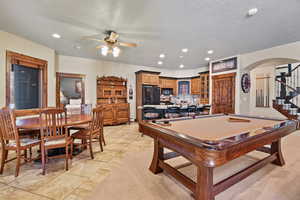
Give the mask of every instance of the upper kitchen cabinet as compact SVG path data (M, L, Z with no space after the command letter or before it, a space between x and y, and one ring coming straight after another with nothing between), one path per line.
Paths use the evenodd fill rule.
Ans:
M141 83L145 85L159 85L159 72L142 71L139 71L139 75L141 78Z
M163 89L167 88L168 89L172 89L173 93L173 95L176 95L177 93L177 79L175 78L163 77L159 77L159 85L161 89Z
M200 103L204 104L208 104L209 102L209 72L202 72L204 73L200 73Z
M195 77L191 79L191 94L194 95L200 95L200 77Z

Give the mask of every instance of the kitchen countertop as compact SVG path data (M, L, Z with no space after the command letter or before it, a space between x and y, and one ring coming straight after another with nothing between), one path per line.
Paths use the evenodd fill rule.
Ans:
M188 107L188 106L172 105L143 105L145 106L140 106L139 110L140 109L149 107L153 107L157 109L166 109L170 107L178 107L183 108L183 109ZM202 105L197 105L197 108L202 108L206 106L207 106L207 107L211 105L209 104L204 104Z

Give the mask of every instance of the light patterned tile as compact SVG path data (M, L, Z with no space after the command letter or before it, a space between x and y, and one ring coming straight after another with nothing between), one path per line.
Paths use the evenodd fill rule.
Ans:
M32 193L22 190L19 189L14 187L8 186L3 186L5 187L1 187L0 194L0 199L7 200L49 200L49 198L45 197L45 196Z
M69 174L86 177L89 178L89 177L98 176L96 177L103 175L101 174L105 174L109 173L109 170L107 168L107 164L102 162L98 162L93 160L84 160L84 161L79 163L67 172L67 174Z
M87 178L73 175L69 174L63 174L48 182L48 184L44 185L43 185L36 190L35 189L34 193L43 195L51 198L57 200L61 200L68 196L69 195L80 185L81 185L83 181L87 180Z

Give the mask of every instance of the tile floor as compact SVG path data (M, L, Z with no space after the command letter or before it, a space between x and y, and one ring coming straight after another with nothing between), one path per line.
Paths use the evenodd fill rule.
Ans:
M104 152L100 152L99 144L94 142L94 160L90 160L89 152L85 151L73 158L69 171L64 170L64 159L51 159L47 165L47 173L45 176L41 175L41 165L38 163L28 163L22 166L19 177L14 178L15 162L8 163L5 167L3 175L0 175L0 200L16 200L20 199L25 200L84 200L91 192L106 176L110 174L113 167L120 164L120 162L125 153L130 152L138 152L146 148L152 147L152 140L147 137L141 137L141 135L138 131L138 126L135 122L130 125L126 125L105 127L104 132L107 145L104 148Z

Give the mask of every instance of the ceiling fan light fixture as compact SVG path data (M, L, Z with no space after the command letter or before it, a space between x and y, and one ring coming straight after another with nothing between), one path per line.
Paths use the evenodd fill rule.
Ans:
M249 9L247 15L250 17L256 15L258 12L258 8L251 8L253 9Z
M113 47L112 53L114 57L118 57L120 53L120 48L117 47Z
M103 46L101 49L101 53L103 56L107 56L109 49L107 46Z

